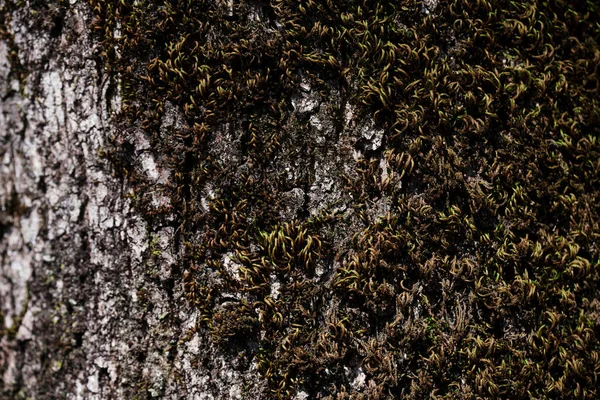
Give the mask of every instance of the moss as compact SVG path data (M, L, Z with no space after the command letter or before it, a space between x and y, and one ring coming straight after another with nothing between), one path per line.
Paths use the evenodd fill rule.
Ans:
M121 145L131 125L144 130L157 157L172 173L170 183L161 186L133 173L131 153L114 152L113 160L135 188L136 206L152 222L174 213L186 251L181 261L185 269L184 286L189 301L201 309L203 326L223 348L242 343L259 343L246 348L269 383L274 397L289 398L300 388L313 397L358 398L484 397L597 398L599 327L595 318L599 279L598 228L600 158L598 76L600 25L598 5L591 1L550 2L462 1L439 2L434 8L422 2L296 1L245 2L91 1L96 17L93 26L104 41L102 56L108 70L122 77L124 132L114 140ZM297 187L308 193L315 179L315 161L339 140L350 141L362 155L343 176L345 214L328 204L315 217L306 203L292 218L284 219L285 193ZM334 120L337 138L320 145L292 101L305 83ZM351 105L357 122L371 118L384 133L381 146L367 146L343 122L343 111ZM169 101L185 116L185 125L160 129ZM173 208L156 211L147 197L151 191L169 196ZM343 367L362 368L370 385L359 388ZM215 149L225 139L235 144L218 153ZM297 166L294 174L283 173L286 165Z

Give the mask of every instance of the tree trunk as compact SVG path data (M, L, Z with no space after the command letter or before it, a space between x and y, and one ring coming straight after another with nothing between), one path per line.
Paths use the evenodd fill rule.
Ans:
M120 102L118 85L105 73L98 52L98 44L88 26L92 20L88 3L74 0L66 13L54 5L27 4L18 6L9 0L0 5L0 93L1 99L0 240L0 398L71 398L86 399L131 398L151 396L169 398L240 398L242 391L260 390L255 372L236 369L230 360L216 353L206 336L195 332L198 315L187 303L182 293L181 273L171 268L178 251L173 244L173 228L150 227L132 209L126 181L116 178L113 170L102 157L107 139L112 133L112 117ZM147 273L151 252L162 253L152 274Z
M600 191L599 9L595 2L473 1L247 0L147 1L105 0L0 0L0 397L19 399L140 399L250 399L533 398L596 398L600 369Z

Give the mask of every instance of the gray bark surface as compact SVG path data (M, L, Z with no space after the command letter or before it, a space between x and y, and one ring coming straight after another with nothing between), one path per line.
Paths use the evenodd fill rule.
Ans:
M112 119L119 106L118 84L105 75L98 54L98 46L89 28L91 16L87 2L73 0L66 15L52 15L52 9L35 12L33 7L20 7L0 1L0 14L4 14L5 24L0 42L0 269L0 397L41 399L62 398L91 399L159 397L164 398L249 398L264 391L256 372L247 360L217 353L204 333L196 331L198 315L186 302L182 290L181 271L176 270L174 261L179 251L175 246L173 227L151 227L133 211L126 182L117 178L102 155L109 137L113 134ZM151 157L143 154L144 138L138 137L135 156L143 171L160 179L161 174Z
M390 1L246 1L0 0L0 399L253 399L598 398L600 371L600 264L598 251L600 196L599 10L596 2Z

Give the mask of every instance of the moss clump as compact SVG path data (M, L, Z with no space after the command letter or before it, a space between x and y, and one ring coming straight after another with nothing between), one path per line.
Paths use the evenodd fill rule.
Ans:
M201 309L205 326L217 343L240 344L252 355L276 397L289 398L299 388L318 398L419 398L426 397L597 398L599 362L599 228L600 114L598 68L600 61L600 10L594 1L447 1L270 1L91 1L96 17L93 25L103 37L105 65L122 78L124 125L142 128L172 180L158 185L125 166L137 193L137 206L150 220L176 224L182 243L186 244L184 287L189 299ZM371 147L351 138L362 155L346 174L342 212L329 203L315 213L307 203L290 219L280 217L286 206L283 194L300 187L307 197L316 178L314 159L327 150L306 129L308 118L294 108L293 97L307 81L329 111L339 143L351 137L342 117L347 108L358 110L353 119L372 118L384 134L380 144ZM164 119L173 103L186 121L165 131ZM159 209L151 207L150 192L169 197L171 206ZM296 163L296 173L285 173L285 164ZM233 145L216 152L223 141Z

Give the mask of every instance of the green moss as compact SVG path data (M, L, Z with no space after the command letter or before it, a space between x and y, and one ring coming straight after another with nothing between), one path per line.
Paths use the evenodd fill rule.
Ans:
M593 303L599 295L599 234L600 109L598 71L600 29L599 8L593 1L550 2L462 1L441 2L430 11L423 2L289 1L233 2L193 1L91 1L96 17L93 26L105 41L102 54L108 70L121 75L123 97L122 126L143 128L161 162L173 172L168 185L158 185L135 173L131 149L122 146L125 134L118 136L112 158L135 188L136 206L151 222L175 214L182 243L186 243L184 287L189 301L201 309L204 329L225 349L238 344L253 357L276 397L288 398L301 388L314 397L347 398L422 398L434 393L441 397L597 398L599 352ZM283 194L294 188L310 189L312 160L322 149L291 105L302 81L308 82L334 120L339 138L349 138L342 116L345 106L355 106L357 120L371 117L385 133L381 149L370 150L355 141L363 155L346 175L347 214L324 212L312 218L306 205L290 220L282 220ZM160 129L168 101L184 114L186 126ZM226 123L241 154L216 154L214 149L223 138ZM364 369L369 386L358 390L344 367ZM152 207L148 193L166 194L173 206L159 211ZM281 172L286 162L299 168L293 178ZM385 163L388 177L382 178L381 163ZM208 196L207 182L213 185L214 196ZM332 271L321 279L320 269Z

